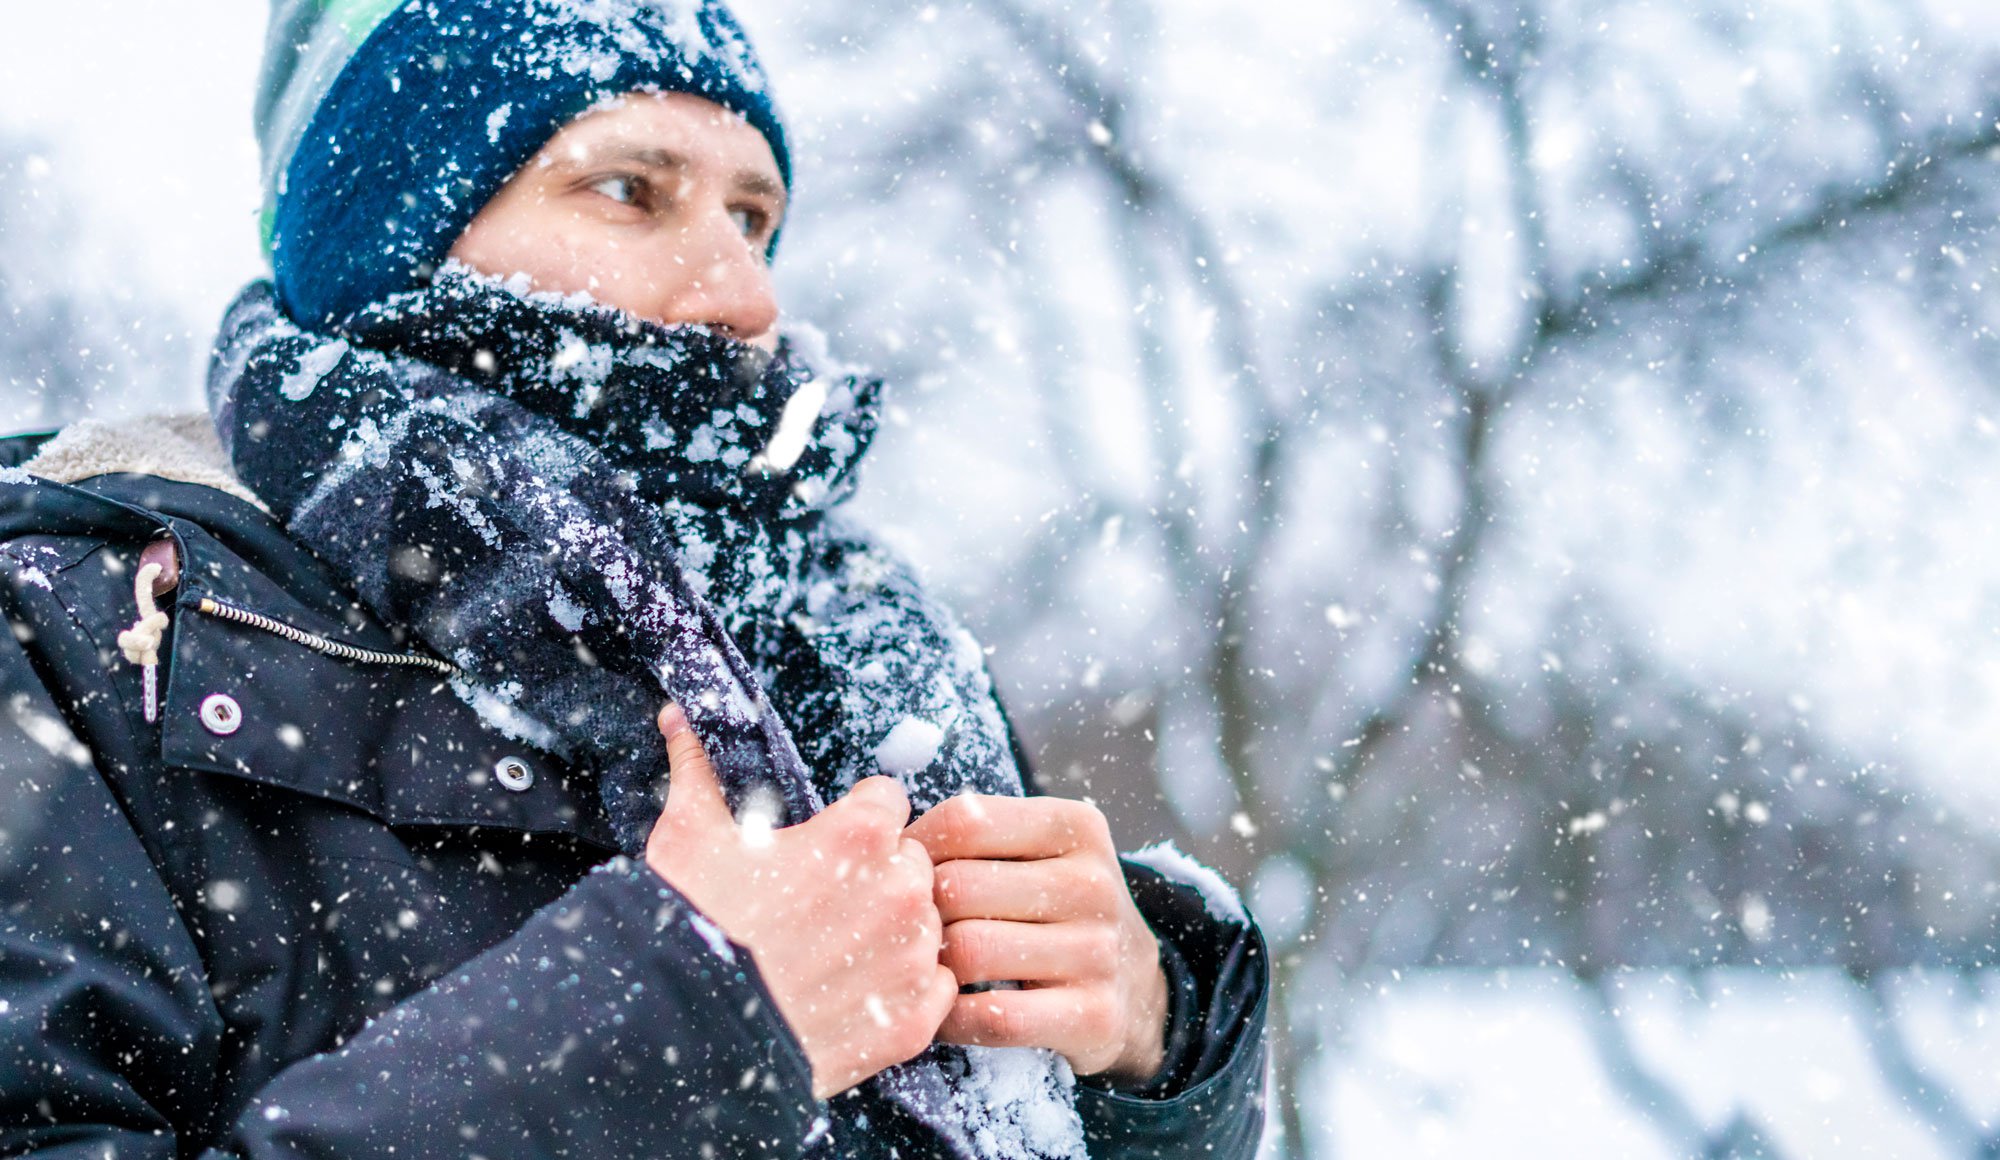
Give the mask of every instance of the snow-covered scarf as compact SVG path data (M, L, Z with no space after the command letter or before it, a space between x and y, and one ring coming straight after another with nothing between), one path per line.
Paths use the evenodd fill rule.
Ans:
M901 564L837 514L875 430L879 383L854 376L816 377L791 339L774 356L699 327L661 328L583 300L536 294L448 265L429 286L390 298L349 320L339 335L307 333L283 314L268 283L252 284L227 313L210 372L210 403L235 469L300 539L347 577L369 609L459 666L455 689L498 727L597 773L604 806L625 852L639 854L658 812L668 765L652 720L665 697L682 704L739 816L752 809L781 824L804 820L870 774L896 776L920 812L959 792L1019 795L1024 787L978 646ZM1049 1051L937 1048L868 1082L859 1098L839 1098L817 1154L886 1155L899 1143L868 1103L884 1099L930 1127L961 1157L1082 1156L1069 1069Z

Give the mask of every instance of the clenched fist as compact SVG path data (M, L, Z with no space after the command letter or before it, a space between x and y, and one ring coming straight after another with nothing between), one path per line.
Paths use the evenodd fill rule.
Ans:
M1128 1081L1148 1080L1163 1066L1167 987L1156 936L1141 916L1125 883L1106 821L1095 807L1073 800L964 795L942 802L908 828L935 861L935 895L944 927L943 960L960 984L1019 982L1022 988L960 995L940 1028L941 1041L976 1045L1045 1047L1065 1055L1078 1075L1109 1074Z
M901 785L886 777L869 778L811 820L780 830L738 827L707 757L680 707L669 705L658 717L670 757L668 800L647 842L645 861L751 955L783 1018L798 1037L812 1069L814 1094L824 1099L926 1049L957 996L957 980L940 961L941 921L935 904L931 855L903 833L911 808Z

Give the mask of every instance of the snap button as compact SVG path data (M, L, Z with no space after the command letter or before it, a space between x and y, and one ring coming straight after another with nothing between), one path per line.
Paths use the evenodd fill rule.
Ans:
M238 731L243 723L243 714L239 704L234 698L224 694L212 694L203 700L199 708L199 718L206 729L219 736L229 736Z
M495 765L496 776L504 788L514 792L523 792L531 788L534 782L534 772L531 766L522 758L515 756L502 757Z

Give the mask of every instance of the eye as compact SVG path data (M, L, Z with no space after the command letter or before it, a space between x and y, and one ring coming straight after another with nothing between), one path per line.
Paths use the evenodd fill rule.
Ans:
M748 239L756 239L762 236L769 220L768 215L762 210L751 208L740 208L729 211L731 218L736 224L740 232Z
M592 191L625 205L637 205L643 196L644 184L641 180L628 176L613 176L601 180L590 186Z

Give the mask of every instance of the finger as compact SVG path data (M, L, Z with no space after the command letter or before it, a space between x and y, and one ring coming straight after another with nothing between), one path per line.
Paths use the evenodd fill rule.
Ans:
M1057 1048L1089 1030L1078 1025L1087 1015L1083 1004L1070 987L993 991L958 996L939 1028L936 1038L941 1042L976 1046Z
M957 977L947 968L940 964L920 1002L921 1024L931 1032L926 1037L926 1042L935 1039L944 1022L960 997Z
M940 962L947 966L961 985L1001 982L1029 982L1052 983L1095 978L1115 968L1116 946L1101 935L1107 928L1072 923L1042 924L975 919L952 923L944 928Z
M943 923L934 903L934 869L920 843L898 838L900 844L891 858L903 880L900 884L909 891L907 898L914 903L912 937L930 948L933 954L941 944Z
M666 742L669 762L669 793L662 813L711 825L734 824L734 819L712 765L682 708L670 702L659 714L658 726Z
M869 875L882 873L885 861L892 866L906 862L911 873L919 866L929 869L928 856L917 843L904 841L903 830L910 808L903 788L889 778L875 777L864 780L798 828L805 834L813 835L823 853L836 859L835 866L859 868Z
M909 868L913 881L919 882L924 893L934 895L935 869L922 845L910 839L901 838L893 859Z
M1046 859L1033 862L958 860L936 866L934 873L933 895L944 923L976 919L990 919L1029 923L1047 923L1094 915L1099 908L1091 905L1087 881L1069 859Z
M864 812L879 815L900 831L908 821L911 809L907 793L900 783L886 776L873 776L862 780L823 812Z
M909 1009L899 1009L897 1021L901 1026L894 1045L889 1046L889 1057L878 1061L877 1067L903 1062L919 1054L933 1043L939 1028L958 997L958 987L954 976L944 967L937 965L929 977L914 990Z
M909 826L909 835L924 843L935 862L958 859L1017 860L1049 858L1096 845L1110 849L1109 831L1101 813L1093 806L1072 800L1042 797L1022 798L967 794L951 798L935 807Z

